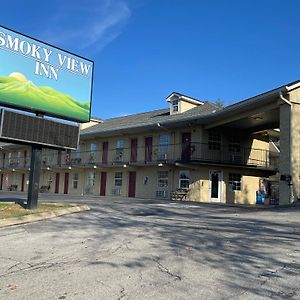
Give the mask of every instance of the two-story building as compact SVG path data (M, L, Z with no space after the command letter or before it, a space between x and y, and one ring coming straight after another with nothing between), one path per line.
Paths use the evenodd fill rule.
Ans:
M299 198L299 161L300 157L299 132L300 101L299 92L300 83L297 81L226 107L221 109L212 103L200 100L174 92L167 97L169 108L99 121L86 125L81 131L79 148L75 151L59 151L47 149L43 151L42 167L40 183L42 190L54 193L91 194L102 196L120 196L146 198L159 198L168 199L175 195L193 201L251 204L256 204L258 193L265 193L267 199L274 202L287 203ZM11 145L2 145L0 157L0 190L15 189L26 192L28 185L28 170L30 166L30 148Z

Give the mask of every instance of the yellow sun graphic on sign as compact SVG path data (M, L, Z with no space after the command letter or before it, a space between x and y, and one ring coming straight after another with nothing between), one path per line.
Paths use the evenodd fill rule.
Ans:
M26 82L27 80L27 79L22 73L16 72L12 72L9 76L9 77L13 77L22 82Z

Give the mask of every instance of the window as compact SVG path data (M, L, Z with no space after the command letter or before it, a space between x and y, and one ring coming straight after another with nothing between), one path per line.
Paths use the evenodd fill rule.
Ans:
M76 155L76 159L80 159L80 154L81 156L80 152L81 153L80 145L78 145L78 148L77 146L75 157Z
M120 160L118 161L122 160L122 159L124 152L124 140L117 140L116 145L116 160Z
M95 158L96 154L97 146L95 143L91 143L90 145L89 156L89 161L88 161L90 164L94 164L95 162Z
M179 174L179 188L189 188L190 180L190 171L186 170L181 170Z
M230 136L229 139L229 151L232 152L241 152L241 148L240 137L234 136Z
M17 164L20 164L21 160L21 153L19 150L17 153Z
M168 150L169 140L169 135L160 135L159 140L159 148L158 159L163 160L167 159Z
M95 157L97 148L97 145L95 143L91 143L90 146L90 155L93 157Z
M78 173L74 173L73 176L73 189L77 189L78 187L79 178L79 174Z
M158 171L158 187L168 187L168 171Z
M221 150L221 135L219 133L215 133L211 132L209 134L208 142L208 146L209 150Z
M90 186L94 186L95 182L95 172L90 172L88 175L88 185Z
M12 164L12 154L10 151L8 154L8 161L9 165Z
M49 155L49 164L52 164L54 162L55 152L52 150L50 150Z
M117 186L122 186L122 172L116 172L115 174L114 181L114 185Z
M235 191L240 191L241 189L241 174L235 173L229 173L229 184L232 190Z
M173 101L172 99L172 112L175 113L179 111L179 100L178 99L174 99Z

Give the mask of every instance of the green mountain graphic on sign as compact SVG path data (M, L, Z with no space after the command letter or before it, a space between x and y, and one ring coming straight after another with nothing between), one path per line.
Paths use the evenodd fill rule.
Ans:
M4 76L6 77L0 77L0 102L4 102L7 104L19 106L32 110L47 112L58 115L85 121L89 120L90 105L89 102L81 103L75 100L70 96L47 86L36 86L31 81L27 81L24 76L25 80L18 77ZM16 74L22 75L20 72Z

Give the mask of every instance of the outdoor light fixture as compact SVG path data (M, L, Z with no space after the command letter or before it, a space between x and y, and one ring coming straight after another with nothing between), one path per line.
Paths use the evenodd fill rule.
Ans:
M95 165L92 167L95 169L98 167Z
M125 168L128 166L125 164L122 166Z
M163 165L164 164L160 163L159 162L158 167L162 167Z
M15 169L12 169L13 172L15 172Z
M70 166L67 168L70 170L73 168Z
M48 172L50 169L50 167L47 167Z
M263 119L263 117L259 116L254 116L253 119L257 121L259 121Z

